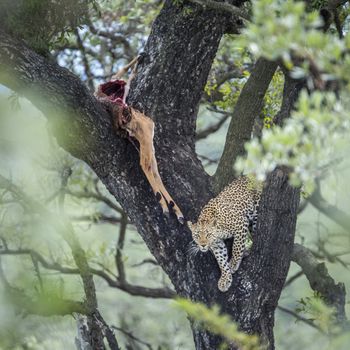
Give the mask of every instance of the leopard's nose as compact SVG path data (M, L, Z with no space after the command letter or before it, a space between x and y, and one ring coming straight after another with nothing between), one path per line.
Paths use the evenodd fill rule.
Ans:
M208 250L208 248L206 244L201 244L200 246L200 250L204 252Z

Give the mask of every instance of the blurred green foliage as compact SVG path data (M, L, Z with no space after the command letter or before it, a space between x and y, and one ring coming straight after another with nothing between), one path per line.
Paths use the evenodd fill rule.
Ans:
M227 343L222 345L222 349L228 348L228 344L235 343L241 350L257 350L261 348L259 345L259 338L254 335L250 335L239 331L237 325L232 321L228 315L221 314L219 307L215 306L210 308L203 304L190 301L186 299L177 299L177 306L184 310L189 316L201 326L213 333L221 336L226 339Z
M39 52L46 53L54 47L53 57L86 81L86 72L82 58L85 54L95 82L103 80L142 49L154 19L163 4L160 0L114 0L99 2L101 17L92 16L97 1L1 0L0 5L0 26L14 35L24 39ZM308 77L310 65L307 59L295 65L294 57L314 59L328 74L330 79L350 77L349 34L342 42L333 35L321 33L317 28L321 23L319 16L301 2L261 0L252 3L253 19L241 35L226 35L221 42L206 89L207 99L203 99L197 125L203 129L221 117L220 112L232 112L240 92L249 76L257 54L272 59L281 59L296 77ZM256 172L262 176L277 164L294 165L292 179L295 184L307 183L308 191L312 190L314 177L320 174L320 167L345 154L348 149L349 118L348 81L343 82L340 98L321 92L310 95L303 93L291 119L281 128L274 126L273 120L281 104L283 77L281 71L277 71L267 92L261 118L265 130L261 138L257 138L247 145L248 159L238 161L237 168ZM69 156L58 147L46 129L45 119L31 104L14 94L10 100L4 99L5 91L0 100L0 171L54 213L58 211L56 192L60 190L62 173L67 167L73 170L67 185L72 192L88 193L97 189L107 196L108 192L85 165ZM101 279L95 278L100 309L108 323L119 326L151 344L155 350L194 349L191 334L184 312L172 309L169 301L135 297L107 286ZM324 334L281 312L276 313L276 347L280 349L348 350L349 333L337 333L331 324L332 312L318 298L308 297L310 288L305 278L300 278L283 291L280 302L323 328ZM4 294L0 282L0 349L58 349L74 349L75 321L69 316L44 319L37 316L26 316L15 308ZM1 196L0 214L1 232L12 248L33 248L47 258L64 266L75 268L71 252L46 218L34 216L16 203L7 203L7 196ZM111 209L95 199L70 196L65 200L65 210L71 219L91 265L115 272L115 257L119 227L101 222L102 215L116 215ZM40 268L41 282L30 255L3 257L1 262L9 282L32 298L39 300L43 289L47 296L80 300L83 296L80 277ZM332 276L350 286L347 268L346 252L350 246L349 236L310 207L298 219L297 240L312 248L329 265ZM170 286L168 278L158 266L141 262L153 257L130 224L127 231L123 259L129 283L151 287ZM221 315L218 309L183 301L180 308L190 314L200 326L208 327L230 341L239 341L255 346L256 338L242 335L228 318ZM323 186L325 198L349 211L350 205L347 190L349 173L337 165ZM228 120L220 130L197 144L198 153L212 161L205 169L213 172L223 147ZM132 340L122 332L117 332L118 339L126 347L139 350L147 347ZM96 32L87 26L78 29L84 48L77 46L75 28L90 21ZM340 10L342 21L346 21L349 10L345 7ZM323 1L312 1L312 8L323 6ZM299 271L292 264L290 277ZM125 38L124 45L118 36Z
M44 317L31 314L53 311L59 314L65 307L61 299L83 301L84 295L81 279L77 274L64 274L45 268L39 263L37 270L30 254L0 255L0 265L8 282L15 289L5 290L3 280L0 276L0 350L48 350L76 349L73 341L76 334L75 318L69 316L56 316ZM8 91L1 91L0 96L0 174L8 178L29 196L42 204L59 219L58 193L61 187L62 174L67 167L73 170L68 182L68 189L74 193L88 194L97 190L116 204L114 200L90 169L83 163L71 157L59 147L48 130L45 118L33 105L23 98L13 97L7 98ZM169 300L157 300L133 296L108 286L102 279L95 277L99 309L109 324L119 327L152 344L155 349L170 350L175 348L190 349L193 343L185 314L171 309ZM0 237L5 238L9 249L33 249L50 262L69 268L76 268L70 249L54 227L50 219L44 215L33 214L30 208L25 208L6 191L0 188ZM97 220L103 215L114 218L118 214L102 202L91 197L83 198L67 195L64 204L65 212L71 220L77 237L81 242L90 266L115 273L115 256L119 235L119 226L115 223L110 224ZM151 260L152 256L132 225L128 225L123 254L123 260L128 282L153 288L171 285L169 280L159 267L152 264L140 264L145 259ZM117 339L125 349L126 344L136 350L144 348L120 331L116 331ZM15 98L17 108L13 110L11 103ZM0 240L0 251L5 247ZM165 309L171 312L170 316L164 313Z
M350 38L346 35L345 40L341 40L331 32L324 33L320 28L323 24L323 20L318 11L306 11L306 4L302 1L287 0L282 2L271 0L262 0L253 2L253 16L252 20L243 31L243 35L238 38L239 46L247 47L255 56L262 56L272 60L282 59L286 67L292 70L294 77L299 78L308 74L312 61L317 62L318 69L336 77L341 78L348 75L350 68L348 55L344 56L344 54L349 48ZM295 67L295 60L300 64Z
M280 109L283 95L284 75L280 69L278 69L274 75L267 91L264 98L264 104L262 112L263 126L265 128L271 128L274 124L273 120L276 115Z
M240 171L255 172L260 180L264 180L267 173L273 170L278 165L285 165L291 167L290 182L296 186L303 184L305 191L311 194L314 188L316 179L321 173L323 168L328 166L336 157L341 158L346 154L349 145L348 136L350 125L349 112L349 102L347 98L343 98L342 104L333 93L327 93L315 92L310 95L305 91L303 91L296 106L296 110L292 112L292 116L286 120L282 127L276 125L273 129L263 130L261 141L256 138L246 144L247 157L239 159L236 163L236 169Z
M238 39L238 45L247 46L256 56L263 56L272 60L282 60L286 69L290 70L291 77L307 79L307 85L313 89L320 79L324 79L324 85L335 80L342 82L338 88L338 96L332 92L318 91L311 94L305 91L301 95L295 111L283 126L264 130L261 139L255 138L246 144L247 157L236 162L236 170L240 172L255 172L261 180L279 164L288 166L293 170L290 178L292 183L297 186L303 184L306 192L312 193L315 184L315 180L320 174L321 169L330 163L335 157L340 158L345 154L349 144L347 140L350 120L348 111L350 106L348 96L350 79L342 79L350 76L350 58L346 53L350 47L350 37L347 32L343 41L331 33L325 33L320 30L322 20L317 11L306 11L305 2L289 0L281 2L270 0L254 2L253 11L253 19ZM278 91L276 97L280 99L282 90ZM270 107L273 116L277 111ZM266 103L264 113L270 114L266 109Z
M315 292L313 296L311 297L308 296L299 300L299 306L294 310L298 313L302 313L308 317L308 320L312 320L323 332L331 334L336 332L337 328L334 322L335 320L334 314L334 310L326 305L323 300L322 296Z

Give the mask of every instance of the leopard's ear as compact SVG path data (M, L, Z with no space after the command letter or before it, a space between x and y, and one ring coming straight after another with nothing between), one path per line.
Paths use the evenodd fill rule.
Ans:
M187 221L187 225L192 232L193 225L194 224L190 221Z

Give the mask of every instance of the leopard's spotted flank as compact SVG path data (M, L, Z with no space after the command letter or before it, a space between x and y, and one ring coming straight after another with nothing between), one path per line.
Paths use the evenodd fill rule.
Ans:
M244 253L246 240L250 225L255 231L257 217L257 213L262 189L262 185L256 181L253 177L247 176L241 176L235 180L229 185L216 197L210 200L202 210L198 219L197 223L187 223L192 232L192 236L201 251L205 252L209 250L213 253L219 265L221 272L221 276L218 282L218 287L220 291L224 292L228 290L232 282L232 275L239 267ZM224 240L233 237L234 239L232 250L232 258L228 262L228 255Z

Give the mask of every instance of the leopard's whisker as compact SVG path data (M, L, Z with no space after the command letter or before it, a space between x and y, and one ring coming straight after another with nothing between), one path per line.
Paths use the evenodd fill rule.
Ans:
M195 256L199 251L199 247L194 242L190 242L190 246L187 251L190 256Z

